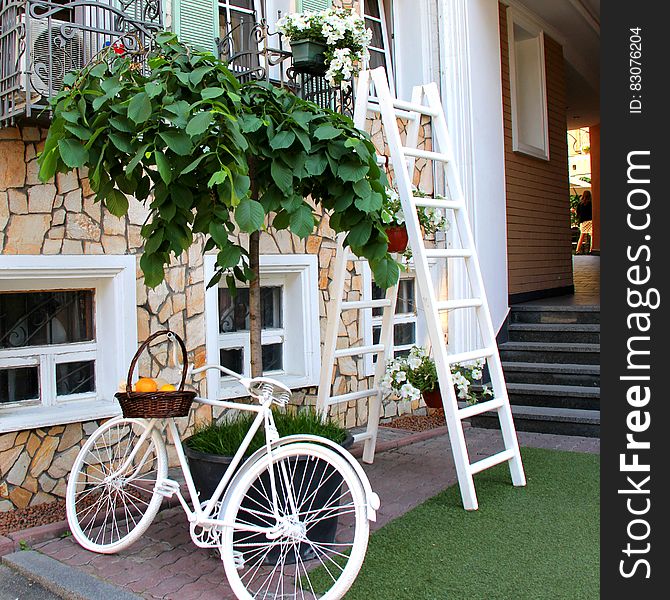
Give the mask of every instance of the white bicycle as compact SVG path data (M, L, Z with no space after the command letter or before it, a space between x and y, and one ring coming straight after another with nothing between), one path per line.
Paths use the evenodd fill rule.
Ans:
M213 368L236 378L259 403L251 405L195 397L195 401L214 406L257 413L247 435L210 499L200 503L174 419L113 418L97 429L78 453L68 482L66 499L67 517L73 536L85 549L100 553L116 553L139 539L157 514L163 498L176 495L189 521L192 541L199 547L218 547L229 583L238 598L320 598L326 600L340 599L352 585L364 560L369 534L369 520L375 520L379 501L361 467L351 455L336 444L319 436L297 435L279 438L270 407L289 403L291 392L281 383L266 377L247 379L219 365L208 365L190 372L194 374ZM168 478L168 462L164 436L169 430L191 500L190 504L182 495L179 483ZM244 460L244 455L259 427L265 427L265 446Z

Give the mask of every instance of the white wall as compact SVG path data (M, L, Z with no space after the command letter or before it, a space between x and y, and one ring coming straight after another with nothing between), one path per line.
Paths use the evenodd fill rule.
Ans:
M499 330L508 312L506 213L504 165L504 144L498 1L494 0L438 0L439 9L442 77L441 81L443 101L447 109L447 118L456 149L456 159L460 171L480 261L494 328ZM456 351L475 348L478 342L473 316L464 311L454 311L454 316L450 321L450 343ZM453 268L450 277L450 292L454 297L469 295L469 290L464 289L462 273Z

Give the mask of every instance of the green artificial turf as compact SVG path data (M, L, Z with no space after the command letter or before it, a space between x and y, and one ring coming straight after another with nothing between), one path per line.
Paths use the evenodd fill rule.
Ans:
M462 509L458 486L453 486L371 535L367 556L358 578L347 595L347 600L451 599L455 600L578 599L599 599L599 455L524 448L522 454L528 482L524 489L511 486L507 464L476 475L475 480L480 507L477 512L467 512Z

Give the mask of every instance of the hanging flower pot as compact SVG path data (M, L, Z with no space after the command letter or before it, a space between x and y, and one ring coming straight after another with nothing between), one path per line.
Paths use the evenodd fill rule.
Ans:
M326 44L321 42L306 39L304 40L291 41L291 49L293 56L293 66L295 71L300 72L309 73L315 75L323 75L326 71L325 58Z
M389 240L388 245L388 252L393 253L403 252L407 249L408 243L408 234L405 225L389 226L385 231L385 232Z
M427 407L436 409L443 407L441 393L438 385L433 390L429 391L423 391L422 396Z

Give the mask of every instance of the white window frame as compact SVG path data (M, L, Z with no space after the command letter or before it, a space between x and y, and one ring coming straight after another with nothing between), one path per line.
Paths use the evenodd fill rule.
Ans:
M95 293L94 306L95 342L0 350L0 366L24 366L30 360L50 365L75 360L95 360L96 393L71 395L55 402L55 390L47 390L41 403L13 403L0 407L0 433L58 425L110 417L122 413L114 397L121 379L125 379L129 365L137 346L136 277L136 257L127 255L77 256L64 255L50 256L0 256L0 291L37 291L75 289L93 289Z
M549 161L549 138L548 115L544 33L541 27L509 6L507 12L507 22L511 107L513 151L528 155L543 160ZM540 121L539 125L541 141L539 145L529 143L523 139L520 130L520 92L519 69L517 64L516 41L514 30L516 25L525 30L536 42L535 50L536 54L537 71L535 74L539 82L540 89L534 91L538 96L535 101L539 103Z
M280 285L284 286L282 325L280 330L268 329L263 331L263 343L284 343L283 370L267 373L292 389L296 389L318 385L320 372L320 328L318 274L318 259L316 255L292 254L288 255L261 255L260 260L260 277L262 286ZM245 357L245 375L249 375L248 356L249 333L240 332L221 334L219 330L218 286L213 286L205 292L206 348L208 364L219 364L222 339L231 348L243 348ZM209 397L223 399L244 397L247 393L233 378L222 376L218 371L212 370L207 373L207 388ZM204 260L205 282L214 277L216 266L216 254L206 254ZM219 285L225 288L225 280Z
M389 32L387 27L388 21L384 5L384 0L369 0L373 2L377 2L378 10L380 17L378 18L365 14L365 0L359 0L359 11L362 18L377 22L381 25L382 37L384 48L372 47L371 45L369 49L384 53L387 67L387 77L389 82L389 86L392 90L395 89L395 67L391 41L389 38Z

